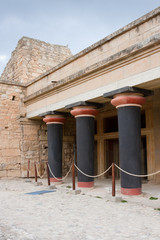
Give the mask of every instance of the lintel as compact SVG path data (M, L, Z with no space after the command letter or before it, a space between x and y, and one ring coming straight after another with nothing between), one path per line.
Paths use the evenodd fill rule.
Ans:
M105 93L103 95L104 98L113 98L114 95L122 93L140 93L144 95L144 97L146 97L152 95L153 95L153 91L149 90L136 87L127 86L119 89L116 89L116 90Z
M98 108L102 108L104 104L97 103L93 102L83 101L78 101L80 102L76 102L65 106L65 109L72 109L73 107L80 106L94 106Z
M69 113L56 111L49 111L45 112L41 114L37 115L40 117L43 117L47 115L61 115L65 116L69 115Z

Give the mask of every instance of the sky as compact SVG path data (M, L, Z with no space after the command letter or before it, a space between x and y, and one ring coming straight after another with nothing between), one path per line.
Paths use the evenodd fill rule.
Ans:
M73 54L75 54L79 52L124 26L160 6L160 0L0 0L0 74L1 74L6 64L11 56L12 51L15 49L18 42L23 36L25 36L41 40L50 43L68 46Z

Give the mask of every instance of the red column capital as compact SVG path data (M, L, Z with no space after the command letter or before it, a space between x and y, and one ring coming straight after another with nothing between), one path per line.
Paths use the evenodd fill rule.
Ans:
M136 106L141 107L146 101L145 96L144 98L142 94L130 93L121 93L123 94L118 94L114 96L115 97L111 100L111 104L117 108L127 106Z
M66 120L64 116L60 115L46 115L44 119L42 120L47 124L64 124L65 120Z
M96 108L95 110L95 107L89 106L76 106L78 107L74 107L72 111L71 109L71 113L75 118L78 117L84 117L86 116L91 117L95 117L98 113L99 112Z

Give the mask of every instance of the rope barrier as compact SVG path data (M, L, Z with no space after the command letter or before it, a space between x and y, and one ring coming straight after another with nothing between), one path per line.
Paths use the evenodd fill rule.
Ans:
M48 162L48 167L51 174L56 180L61 181L67 178L69 174L69 172L70 172L72 168L72 163L69 170L65 176L61 179L55 177L49 165L49 164Z
M37 170L38 175L40 178L41 180L43 178L46 173L46 169L47 170L45 166L45 170L42 176L41 174L40 176L38 168L37 166ZM36 165L36 166L40 163L35 163Z
M109 171L111 169L112 165L102 173L94 176L90 175L89 175L85 173L76 166L76 164L74 164L78 171L80 172L84 175L88 177L90 177L94 178L99 177L103 175Z
M150 174L142 175L133 174L122 169L114 163L115 166L121 171L131 176L138 177L146 177L155 175L159 173L160 173L160 170L156 172Z

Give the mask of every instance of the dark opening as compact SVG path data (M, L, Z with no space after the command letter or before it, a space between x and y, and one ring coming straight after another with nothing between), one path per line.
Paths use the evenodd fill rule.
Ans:
M14 101L15 100L15 96L13 95L11 100Z
M144 136L145 137L141 137L141 173L142 175L146 175L147 173L147 158L146 143L146 137ZM146 180L149 178L145 177L142 179Z
M117 116L112 116L114 117L104 118L103 122L104 120L104 133L114 132L118 132L118 120Z
M119 140L117 139L110 139L105 141L106 157L106 168L108 168L113 162L119 166ZM120 177L119 169L115 168L115 177L118 178ZM106 175L106 177L112 177L112 169L110 169Z

